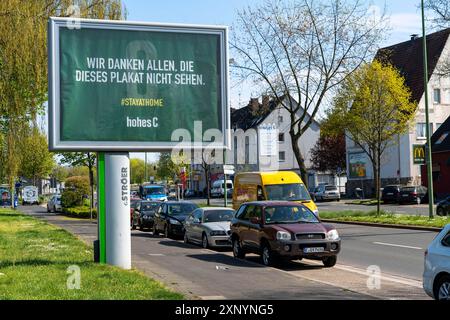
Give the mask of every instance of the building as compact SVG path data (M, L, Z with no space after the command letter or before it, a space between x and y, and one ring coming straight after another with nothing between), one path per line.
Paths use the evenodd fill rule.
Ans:
M423 145L426 141L425 109L423 65L423 52L422 39L413 34L410 40L388 47L380 49L377 53L375 58L383 62L388 62L398 69L405 79L406 85L411 89L412 99L417 105L416 115L409 131L405 134L398 136L384 153L381 164L381 186L395 183L406 184L422 184L420 164L414 163L413 150L415 145ZM428 63L428 75L429 79L427 88L429 96L429 111L431 132L435 132L450 115L450 78L441 76L438 72L443 64L450 56L450 28L427 35ZM348 183L347 188L347 194L354 195L356 188L363 188L365 195L374 194L372 164L367 156L354 142L346 138Z
M234 165L235 172L289 170L300 172L292 147L289 133L290 127L290 114L283 106L267 96L263 96L261 102L256 98L252 98L247 105L239 109L233 109L231 113L231 140L232 149L226 153L226 163ZM311 151L320 136L320 127L318 122L313 120L310 126L300 138L299 145L308 173L308 187L312 188L321 183L325 183L345 185L346 179L337 179L331 174L315 172L311 169ZM192 185L202 191L205 186L203 171L201 165L192 166L194 176ZM222 165L211 165L211 182L223 178ZM303 122L309 121L308 116ZM300 109L299 114L304 112Z
M442 199L450 195L450 116L435 132L431 138L432 165L433 189L434 194L437 199ZM421 165L422 175L422 184L428 187L427 172L427 165Z

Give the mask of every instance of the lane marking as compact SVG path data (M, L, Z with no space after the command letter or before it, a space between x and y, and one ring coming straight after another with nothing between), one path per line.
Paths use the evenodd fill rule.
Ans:
M162 254L159 253L155 254L147 254L150 256L165 256L165 254Z
M226 300L226 297L224 296L219 295L217 296L200 296L200 299L205 300Z
M419 250L424 250L423 248L419 247L410 246L395 244L380 242L373 242L373 244L383 245L385 246L389 246L405 248Z

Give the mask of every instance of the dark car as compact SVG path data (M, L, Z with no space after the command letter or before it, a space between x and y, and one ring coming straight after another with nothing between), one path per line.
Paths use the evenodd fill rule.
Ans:
M383 188L381 200L385 203L398 203L399 201L400 191L402 186L400 185L388 185Z
M405 186L407 187L403 187L400 189L399 202L400 204L409 203L414 203L419 204L427 202L428 197L427 196L427 188L423 186Z
M341 246L341 241L338 233L332 225L322 223L312 211L300 203L283 201L277 202L261 201L245 203L241 205L231 223L231 237L233 253L236 258L244 258L246 253L253 253L260 254L264 265L272 265L281 259L292 260L306 258L310 259L321 260L326 267L335 266Z
M446 216L450 214L450 196L445 199L438 202L437 205L437 209L436 211L437 215L442 216Z
M137 212L136 213L136 209L141 201L143 201L139 198L131 198L130 203L130 221L131 229L134 230L135 230L138 224L139 218L139 216Z
M161 201L141 201L137 210L138 216L138 225L140 230L143 231L146 229L152 229L154 224L154 218L155 214L158 210L161 205Z
M156 235L163 231L165 237L180 236L184 236L184 223L185 219L189 216L191 212L198 208L198 205L192 202L186 201L168 201L161 203L158 209L155 213L153 228L153 234Z

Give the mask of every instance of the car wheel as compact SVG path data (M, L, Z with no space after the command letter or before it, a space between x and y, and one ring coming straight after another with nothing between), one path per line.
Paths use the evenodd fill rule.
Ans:
M446 215L443 208L439 207L438 209L437 207L437 212L436 212L438 216L444 216Z
M275 263L276 258L275 260L274 254L270 247L267 243L264 243L262 246L261 251L261 255L262 263L266 266L273 266Z
M205 234L203 234L202 239L202 246L205 250L206 249L209 247L207 235Z
M434 296L436 300L450 300L450 276L447 275L442 277L436 282L434 289Z
M245 257L245 252L242 248L240 244L239 239L235 238L232 243L233 249L233 255L235 258L244 259Z
M337 256L331 256L324 258L322 261L325 267L331 267L335 266L335 265L337 261Z

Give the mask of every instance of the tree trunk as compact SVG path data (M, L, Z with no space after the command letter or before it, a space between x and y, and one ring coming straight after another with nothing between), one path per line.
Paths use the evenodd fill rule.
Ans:
M381 179L381 166L380 161L381 163L381 158L380 151L378 151L377 168L377 174L378 172L377 181L376 193L377 195L377 215L381 214L380 213L380 201L381 201L380 197Z
M209 169L205 169L206 188L207 194L207 204L209 207L210 203L210 184L209 173Z
M298 143L300 137L295 135L292 130L291 132L290 130L290 135L292 144L292 148L298 165L299 167L301 179L302 179L305 186L308 187L308 181L307 170L305 165L305 161L303 157L300 149Z
M374 160L372 164L374 174L374 178L373 183L375 191L375 197L377 201L377 215L379 215L380 211L380 205L379 188L379 165L377 162L377 160Z

